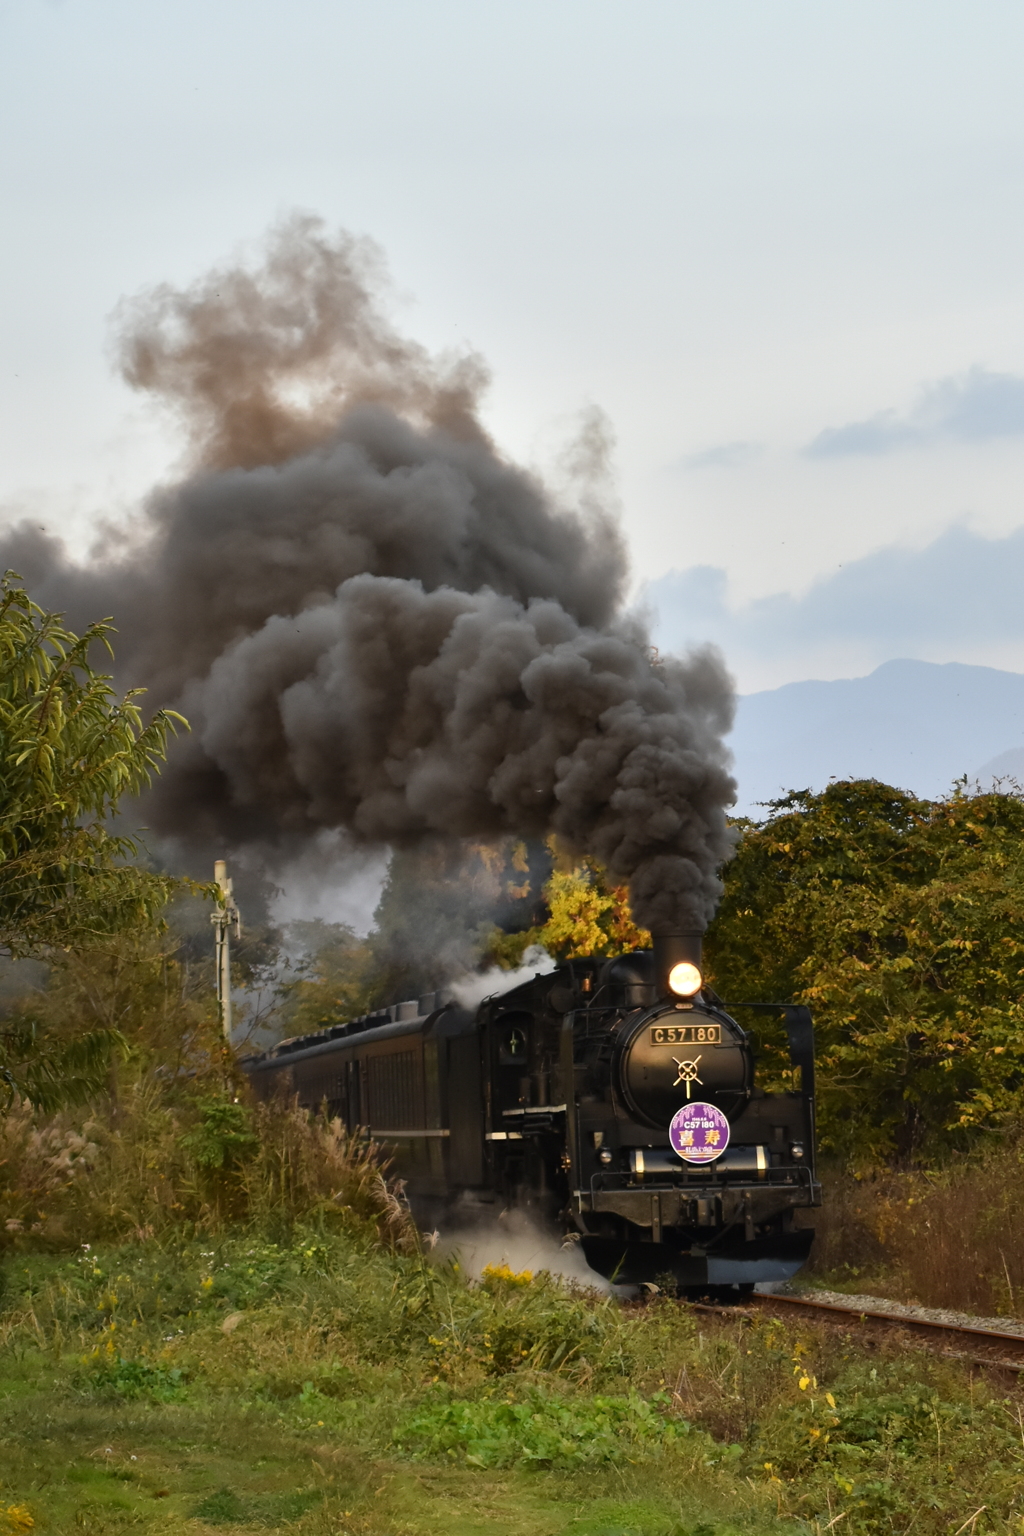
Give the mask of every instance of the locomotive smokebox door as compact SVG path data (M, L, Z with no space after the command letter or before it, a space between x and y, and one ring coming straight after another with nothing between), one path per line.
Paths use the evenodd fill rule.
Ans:
M667 1129L674 1115L685 1102L700 1101L710 1103L731 1119L747 1103L751 1085L751 1057L737 1026L695 1008L686 1012L643 1016L625 1028L618 1052L617 1071L619 1089L627 1106L640 1123L660 1130Z

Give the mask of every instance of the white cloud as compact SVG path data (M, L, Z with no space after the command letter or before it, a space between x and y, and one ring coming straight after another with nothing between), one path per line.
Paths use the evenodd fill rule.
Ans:
M947 378L925 387L913 408L902 417L894 410L885 410L867 419L822 431L804 450L808 457L821 458L853 454L884 454L896 449L949 440L975 442L1001 437L1024 436L1024 378L977 367L962 375Z
M973 661L1024 671L1024 526L1002 538L987 539L963 526L954 526L922 549L890 546L847 564L800 595L781 593L730 606L726 571L709 565L671 572L645 586L642 599L652 613L655 642L664 650L677 651L706 640L720 645L745 690L812 676L849 676L897 656L937 661Z

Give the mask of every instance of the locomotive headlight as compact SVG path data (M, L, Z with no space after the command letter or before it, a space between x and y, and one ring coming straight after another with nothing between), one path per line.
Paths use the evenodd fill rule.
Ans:
M672 966L668 976L668 984L671 991L679 997L692 997L700 990L702 983L702 976L698 967L689 961L681 961Z

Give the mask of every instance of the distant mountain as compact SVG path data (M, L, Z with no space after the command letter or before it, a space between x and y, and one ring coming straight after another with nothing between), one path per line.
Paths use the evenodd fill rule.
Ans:
M774 798L788 789L823 789L830 778L874 777L927 797L947 792L955 779L964 775L986 781L995 776L1019 777L1024 783L1024 675L980 666L896 660L884 663L866 677L831 681L804 681L745 696L740 701L730 744L735 754L739 789L738 812L762 816L756 804Z
M984 785L988 785L997 780L1014 780L1024 786L1024 747L1016 747L1005 751L981 766L972 778L976 777Z

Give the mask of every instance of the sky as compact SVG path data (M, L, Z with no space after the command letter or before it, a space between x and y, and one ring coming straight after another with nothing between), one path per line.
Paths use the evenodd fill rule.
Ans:
M1020 88L1024 8L1012 2L740 0L712 7L679 0L360 0L0 0L0 186L6 226L0 252L0 518L32 516L84 548L98 516L126 513L176 463L173 427L113 376L107 351L111 315L120 300L163 281L182 284L258 240L281 214L301 208L378 241L389 259L399 324L433 348L474 346L494 371L485 419L506 452L543 470L554 463L581 412L597 404L615 430L618 483L638 594L657 612L659 644L715 639L746 691L804 678L854 676L894 656L1024 669L1024 262L1024 93Z

